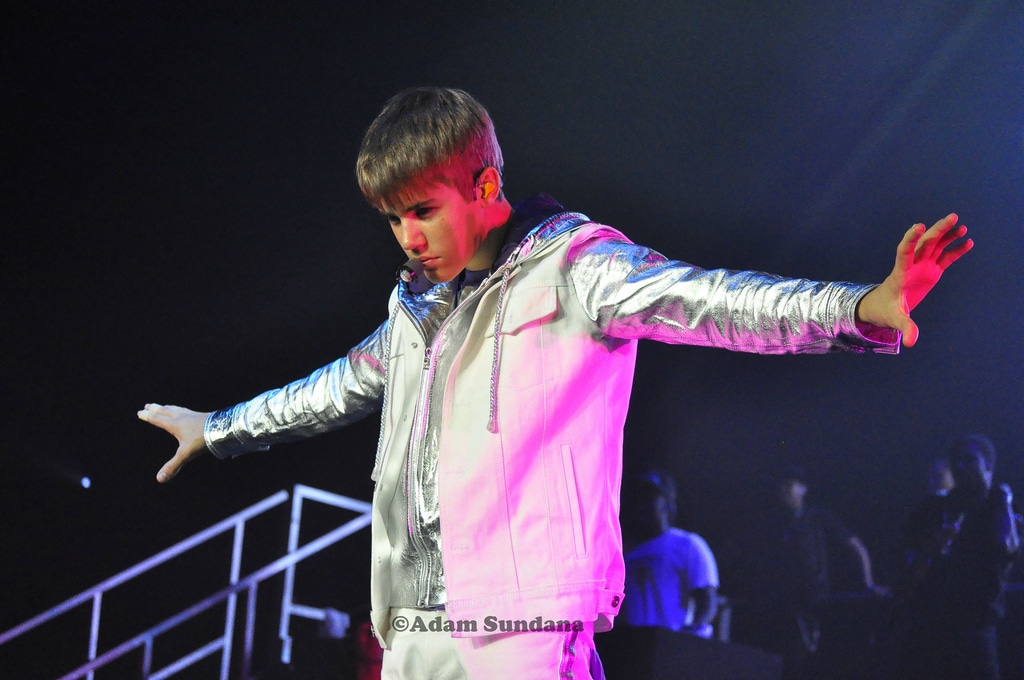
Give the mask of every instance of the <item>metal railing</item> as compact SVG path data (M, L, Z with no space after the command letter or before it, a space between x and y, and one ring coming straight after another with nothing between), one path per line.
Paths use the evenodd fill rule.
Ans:
M220 651L221 655L221 680L228 680L231 661L238 593L247 591L247 601L240 678L246 680L250 677L255 625L257 586L263 581L281 572L285 573L279 633L282 641L282 662L290 663L292 646L290 626L292 616L323 620L327 610L293 603L296 564L369 525L371 504L303 485L295 485L292 497L292 509L287 554L244 577L240 577L245 522L285 502L290 494L283 490L145 560L48 610L0 634L0 646L92 600L91 626L89 630L88 661L57 680L93 679L96 670L141 647L143 655L140 677L144 680L162 680ZM102 653L98 649L103 596L112 589L234 528L234 537L228 586L126 641ZM159 636L221 603L227 603L222 635L159 669L152 669L154 641ZM358 516L302 546L299 541L303 503L307 499L358 512Z

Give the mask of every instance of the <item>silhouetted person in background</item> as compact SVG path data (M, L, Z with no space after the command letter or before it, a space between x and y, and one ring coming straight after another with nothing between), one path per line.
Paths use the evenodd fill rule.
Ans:
M946 496L953 487L955 483L950 462L948 456L942 456L932 461L928 470L928 493L937 496Z
M849 559L866 593L884 595L888 592L874 583L870 556L863 542L826 510L806 503L808 488L806 471L798 465L786 465L774 478L774 502L763 512L757 513L746 526L745 539L739 545L737 586L744 611L737 612L736 639L784 656L784 679L819 678L822 625L833 591L833 578L841 557Z
M946 496L928 495L911 514L903 530L903 567L892 624L896 654L892 677L904 680L999 680L997 627L1005 612L1005 585L1013 562L1021 557L1019 518L1012 509L1012 490L1005 484L992 488L996 454L991 441L981 434L964 435L953 444L949 458L955 485Z
M672 526L676 514L677 494L674 481L662 472L652 471L642 475L625 488L622 501L625 538L627 542L625 596L621 613L629 624L635 626L656 626L689 633L705 638L712 637L712 621L717 611L718 568L713 554L705 540L699 535Z

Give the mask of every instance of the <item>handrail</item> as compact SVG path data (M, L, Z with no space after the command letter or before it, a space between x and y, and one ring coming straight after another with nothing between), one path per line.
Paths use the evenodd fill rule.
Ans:
M323 619L326 610L294 604L292 598L295 564L369 525L371 504L302 485L295 485L288 553L244 578L239 578L244 522L286 501L290 494L283 490L198 533L5 632L0 633L0 645L92 599L93 607L89 659L86 663L59 678L59 680L75 680L87 675L91 679L95 670L139 648L143 648L142 679L161 680L217 652L222 650L221 679L226 680L231 659L236 595L243 590L248 590L241 678L248 679L253 648L257 585L264 580L287 570L285 593L282 600L282 640L290 655L287 619L292 615ZM98 656L96 652L100 614L100 606L103 593L222 533L231 527L235 529L230 585L186 609ZM151 669L154 640L157 636L225 601L228 605L223 635L158 670ZM298 540L302 500L306 498L361 513L355 518L299 548Z
M0 645L5 643L69 610L81 605L90 599L131 579L222 533L240 521L244 521L262 513L286 501L289 495L287 491L282 490L186 539L98 584L36 616L0 634Z
M303 500L308 499L329 505L362 513L368 524L372 506L367 502L356 500L297 483L294 488L288 544L288 553L295 552L298 548L299 534L303 504ZM324 620L325 610L294 604L293 600L295 573L295 564L291 564L285 571L280 618L279 637L281 641L281 661L285 664L291 663L292 641L290 634L290 624L292 616Z
M308 543L297 550L270 563L235 584L224 588L176 615L165 620L88 663L59 678L58 680L76 680L87 673L113 661L166 631L191 618L204 612L242 590L250 589L250 598L254 598L255 588L262 581L283 571L287 568L324 549L368 525L370 520L369 515L364 514ZM197 661L221 647L214 641L202 647L208 652L193 660ZM247 624L245 638L246 647L251 649L253 629ZM149 678L156 680L157 676L154 672Z

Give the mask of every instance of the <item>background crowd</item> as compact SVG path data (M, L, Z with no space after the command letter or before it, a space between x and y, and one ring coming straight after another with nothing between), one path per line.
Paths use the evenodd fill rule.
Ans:
M909 503L907 516L893 519L900 527L900 545L889 585L878 582L866 544L824 506L807 500L813 483L803 466L782 463L765 480L761 508L735 523L734 532L713 554L701 536L670 527L679 500L675 483L663 471L645 472L625 487L623 498L623 531L636 542L627 553L627 597L623 608L627 624L654 626L710 637L717 590L728 594L729 616L718 636L782 655L785 679L882 678L906 680L950 680L1018 678L1022 672L1024 600L1020 570L1022 519L1015 511L1010 485L995 482L996 450L988 436L973 434L960 437L931 461L923 478L921 497Z

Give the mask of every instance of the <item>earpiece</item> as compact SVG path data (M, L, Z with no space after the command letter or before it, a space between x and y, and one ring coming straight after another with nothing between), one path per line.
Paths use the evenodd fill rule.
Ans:
M495 188L493 183L489 181L485 181L477 185L480 191L480 198L483 199L489 198L493 193Z

